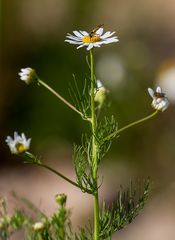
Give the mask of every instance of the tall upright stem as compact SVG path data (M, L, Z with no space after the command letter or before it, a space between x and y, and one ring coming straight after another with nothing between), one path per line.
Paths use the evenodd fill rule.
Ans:
M98 177L97 173L98 169L97 154L97 145L95 137L96 133L96 124L97 126L95 110L94 93L95 85L94 68L94 64L93 53L91 49L90 51L90 60L91 78L91 117L92 135L92 157L93 171L93 175L94 181L96 185L96 189L97 189L93 194L94 202L94 240L99 240L99 205L98 192L98 188L97 188L98 184L97 177Z

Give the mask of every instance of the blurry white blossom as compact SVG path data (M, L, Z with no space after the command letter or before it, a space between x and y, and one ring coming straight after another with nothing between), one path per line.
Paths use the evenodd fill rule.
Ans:
M166 93L166 94L168 98L171 102L175 102L175 61L166 60L161 66L157 76L156 81L158 85L160 84Z
M33 81L37 79L37 76L34 69L27 67L29 68L22 68L20 73L19 71L19 73L20 79L26 83L27 84L29 84Z
M16 132L14 132L14 140L11 136L7 136L6 140L5 140L6 142L9 147L12 154L19 154L24 152L28 150L30 147L31 138L27 139L24 133L21 134L21 136Z
M44 229L44 227L45 227L43 222L35 222L37 223L33 224L33 230L36 231L40 231Z
M148 91L153 100L152 103L152 107L157 110L162 111L162 112L166 110L169 104L169 102L166 96L165 97L165 92L164 94L159 86L156 89L156 91L152 90L154 89L148 88Z

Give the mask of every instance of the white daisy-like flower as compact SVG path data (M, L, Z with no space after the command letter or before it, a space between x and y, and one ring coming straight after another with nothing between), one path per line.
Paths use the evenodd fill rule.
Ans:
M64 41L67 42L71 44L80 45L76 48L78 49L85 46L87 49L88 50L92 49L94 47L99 47L103 44L108 44L112 43L117 42L119 41L117 36L110 37L116 32L111 32L109 31L103 34L103 28L100 26L93 30L89 33L85 31L73 31L74 35L72 35L68 33L66 37L69 38Z
M32 81L37 79L37 77L36 73L34 69L27 67L29 68L23 68L22 67L21 72L18 73L20 77L20 79L26 83L26 84L30 84Z
M34 231L40 231L44 229L44 227L45 227L43 222L36 222L36 223L32 225L34 226L32 226Z
M166 93L163 93L161 88L158 86L156 89L156 91L152 90L154 89L148 88L149 95L152 97L153 101L152 102L152 107L155 109L163 112L164 111L168 108L169 102L165 94Z
M30 148L31 138L27 139L24 133L21 134L21 136L16 132L14 132L14 140L11 136L7 136L6 140L5 140L10 149L11 153L14 154L18 154L22 153L26 151Z

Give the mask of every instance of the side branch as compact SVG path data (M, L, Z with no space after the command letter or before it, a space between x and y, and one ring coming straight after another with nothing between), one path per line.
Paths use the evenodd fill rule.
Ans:
M38 79L38 83L43 86L51 92L59 99L70 108L81 116L82 118L87 120L90 121L90 119L86 118L85 117L82 112L81 112L74 106L70 103L64 98L53 89L48 85L44 82L42 80Z
M159 111L157 109L156 111L146 117L143 118L129 124L120 129L115 131L103 139L102 142L104 142L114 137L123 131L131 127L141 123L148 120L157 115Z
M40 162L27 162L27 161L24 163L33 164L37 166L42 167L46 169L47 169L63 179L71 184L85 192L90 193L88 194L92 194L92 191L83 187L81 187L75 182L65 176L59 172L47 165Z

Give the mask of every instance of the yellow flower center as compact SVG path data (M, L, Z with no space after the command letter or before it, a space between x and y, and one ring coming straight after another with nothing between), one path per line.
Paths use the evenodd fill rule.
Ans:
M17 143L16 146L16 148L19 154L20 153L25 152L27 149L25 145L20 143Z
M101 39L99 35L93 35L95 36L90 37L92 36L84 36L82 39L83 42L86 43L92 43L100 41Z

